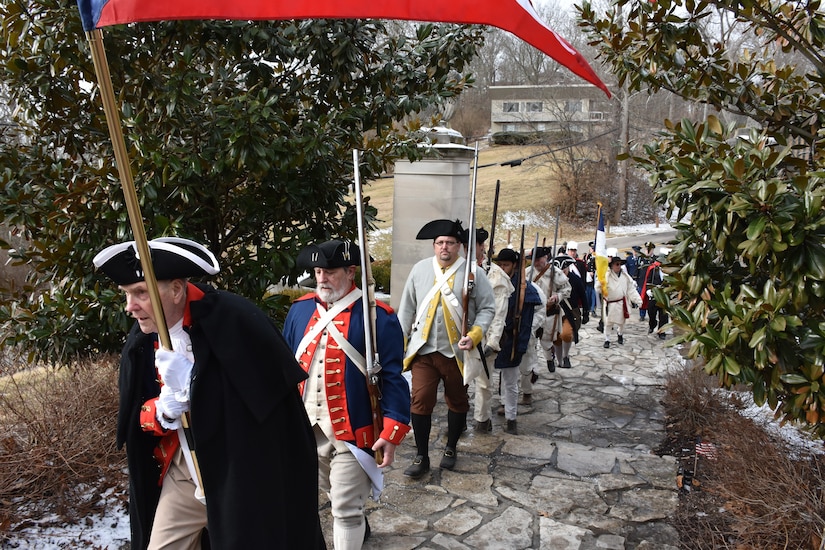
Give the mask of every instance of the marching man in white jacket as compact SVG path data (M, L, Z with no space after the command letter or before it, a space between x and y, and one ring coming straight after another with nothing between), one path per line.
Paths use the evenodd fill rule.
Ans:
M609 348L611 330L615 325L617 334L617 342L622 345L624 341L623 335L625 322L629 315L630 304L641 308L642 300L636 288L636 283L622 268L624 260L617 256L613 256L610 260L609 268L606 277L607 294L605 299L606 305L606 310L604 325L604 333L605 337L604 348ZM597 279L595 283L595 292L602 293L601 282Z

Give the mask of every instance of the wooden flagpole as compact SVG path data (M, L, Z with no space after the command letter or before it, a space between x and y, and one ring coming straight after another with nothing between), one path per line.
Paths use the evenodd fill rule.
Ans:
M124 194L129 219L155 316L155 320L161 345L168 350L172 350L171 340L166 322L141 213L126 147L104 47L101 29L95 29L86 33L90 48L103 104L104 111ZM181 416L181 420L190 450L199 486L205 492L190 430L188 411Z

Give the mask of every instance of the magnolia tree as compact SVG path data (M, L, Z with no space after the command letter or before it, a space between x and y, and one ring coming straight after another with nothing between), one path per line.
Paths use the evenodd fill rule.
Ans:
M636 144L629 157L648 172L659 201L678 216L676 244L668 258L671 272L657 298L664 301L680 332L677 341L690 344L690 356L704 358L706 371L718 376L723 385L749 384L757 404L768 403L782 419L805 421L818 436L825 436L825 377L822 370L825 353L825 215L823 205L825 94L825 18L818 1L800 2L757 0L688 1L678 0L617 0L610 11L598 16L587 3L582 8L582 24L605 61L628 90L665 90L708 106L706 117L666 121L660 137L650 144Z
M293 260L306 242L356 234L355 214L347 199L352 181L352 148L363 149L361 175L366 182L389 168L398 155L416 156L415 143L407 137L423 112L434 112L443 100L460 94L471 81L464 68L483 41L479 27L448 25L408 25L402 34L377 21L308 20L276 22L165 22L112 27L104 30L105 45L148 238L174 234L204 242L221 259L222 271L215 283L261 303L270 284L298 275ZM0 77L15 109L16 139L0 143L0 220L24 241L19 247L2 238L0 246L11 249L12 260L30 270L26 288L8 289L0 309L2 342L20 344L45 359L119 348L128 325L117 290L91 268L94 254L108 244L132 238L88 46L75 3L52 0L10 0L0 4L4 28L0 56Z

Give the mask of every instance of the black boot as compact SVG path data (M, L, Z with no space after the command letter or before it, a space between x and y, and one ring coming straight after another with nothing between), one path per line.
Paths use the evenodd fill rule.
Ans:
M431 429L431 416L427 415L411 414L411 422L417 449L417 455L410 466L404 471L404 475L409 477L416 478L420 477L425 473L430 470L430 463L428 453L429 438Z
M466 423L466 413L459 413L448 410L448 424L447 445L440 466L443 469L453 470L456 462L456 447L460 436Z

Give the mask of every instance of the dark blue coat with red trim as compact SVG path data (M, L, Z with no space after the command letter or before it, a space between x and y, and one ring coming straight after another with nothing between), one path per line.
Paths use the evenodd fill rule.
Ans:
M400 443L409 430L410 414L410 388L402 373L404 347L402 330L395 314L389 306L377 301L376 314L377 348L381 366L379 388L381 397L380 406L384 418L381 432L378 436L396 444ZM336 439L351 442L362 448L370 448L374 442L372 416L366 378L350 358L346 357L343 372L325 374L327 383L341 383L345 404L341 410L329 412L332 420L336 419L336 414L347 419L335 428L342 432ZM320 300L314 292L297 299L291 307L285 322L284 335L291 349L296 351L307 330L313 316L317 315L316 303ZM359 353L364 354L365 347L363 305L360 299L337 316L338 320L348 320L346 328L341 329L347 340ZM309 369L310 354L299 361L304 370ZM335 405L336 410L341 405L338 400ZM342 361L345 355L340 351ZM327 349L328 357L331 350Z

